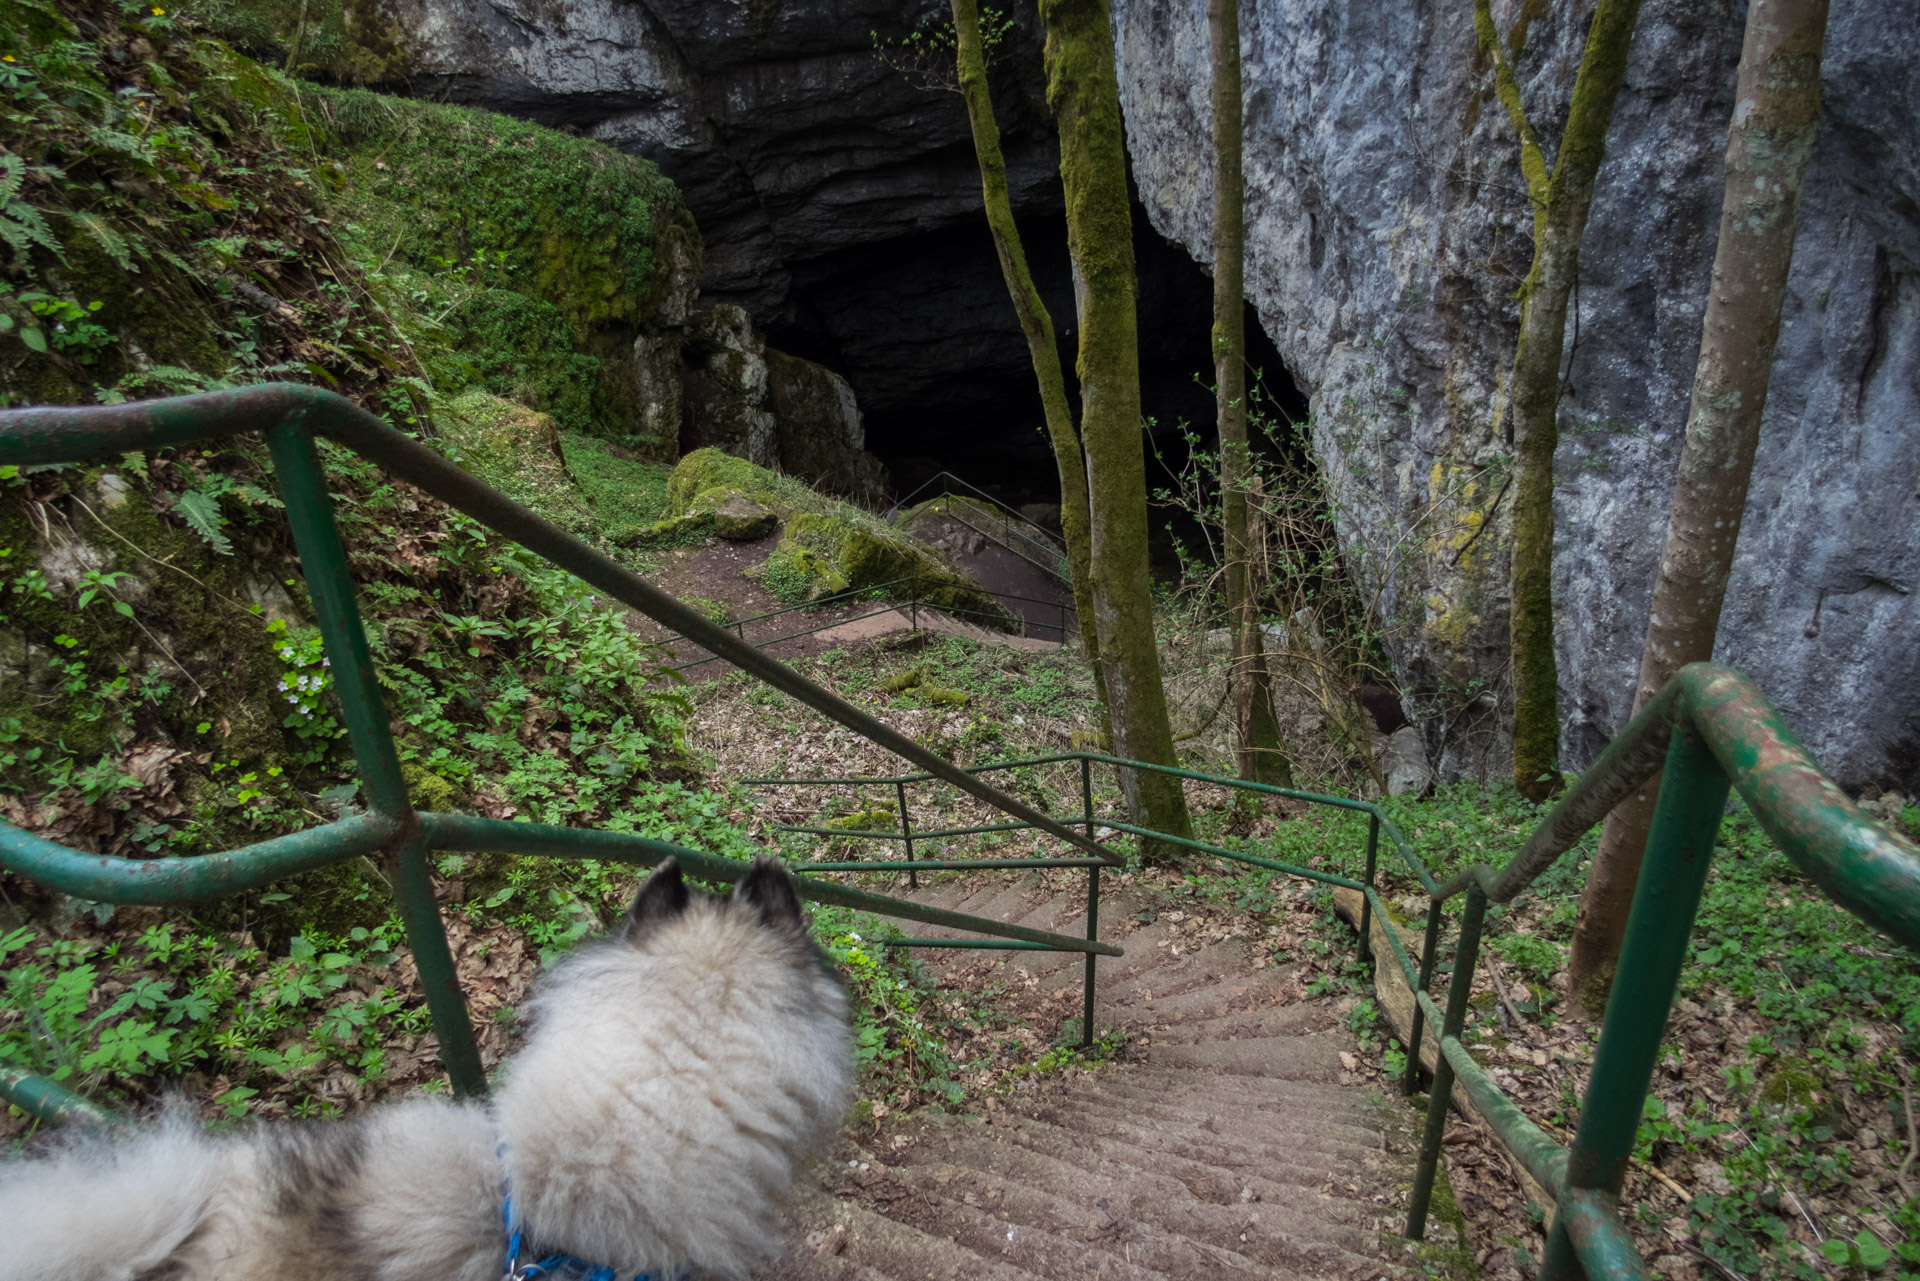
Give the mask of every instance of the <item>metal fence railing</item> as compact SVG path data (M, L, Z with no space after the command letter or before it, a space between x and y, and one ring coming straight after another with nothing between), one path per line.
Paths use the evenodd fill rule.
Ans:
M310 387L273 383L246 389L100 407L0 411L0 465L57 464L263 432L324 644L368 812L222 853L149 860L88 856L0 820L0 865L61 892L109 904L173 905L215 899L360 856L382 857L415 961L450 1083L462 1096L485 1093L486 1082L429 876L430 851L499 852L651 865L671 854L696 878L732 883L747 865L639 836L415 810L403 779L314 438L324 435L666 627L890 751L1078 849L1088 861L1116 862L1098 843L987 784L754 647L340 396ZM977 918L801 876L797 887L806 898L1049 949L1119 955L1106 943ZM64 1091L18 1073L0 1075L0 1098L41 1115L73 1114Z
M1078 761L1085 781L1093 765L1149 772L1369 814L1364 879L1358 880L1167 834L1093 813L1090 780L1082 783L1082 811L1063 820L1084 825L1090 838L1098 825L1218 858L1361 892L1359 949L1371 957L1371 917L1384 910L1375 883L1382 832L1430 898L1421 958L1416 965L1391 927L1382 933L1416 1000L1402 1089L1415 1094L1421 1070L1420 1044L1430 1024L1438 1029L1438 1053L1406 1231L1410 1239L1423 1239L1455 1080L1499 1136L1557 1203L1542 1278L1559 1281L1584 1275L1618 1281L1647 1275L1617 1205L1727 797L1735 787L1782 851L1838 904L1910 948L1920 948L1920 848L1862 812L1822 772L1757 688L1731 669L1703 663L1682 669L1578 780L1504 869L1477 864L1439 884L1389 817L1376 805L1089 753L1069 753L977 767L976 775ZM1574 1141L1564 1148L1534 1124L1472 1057L1461 1039L1489 904L1509 902L1533 883L1618 803L1658 773L1661 781L1655 818ZM1023 822L928 830L912 827L906 787L932 779L931 774L871 778L747 780L761 786L891 785L897 792L899 831L851 831L803 825L775 825L782 831L904 843L906 858L810 864L810 872L928 870L945 864L913 859L915 842L1024 828ZM1445 903L1465 899L1443 1010L1431 994ZM1083 1036L1092 1024L1093 962L1088 959ZM1097 912L1098 867L1089 869L1089 918ZM1050 866L1045 860L1005 860L1006 865Z
M1556 1204L1543 1278L1645 1276L1617 1202L1727 795L1735 787L1782 851L1836 902L1908 947L1920 948L1920 848L1864 814L1826 777L1753 684L1712 663L1683 668L1571 788L1504 869L1478 864L1439 884L1378 805L1083 752L962 769L873 718L338 396L308 387L273 385L121 406L0 411L0 464L51 464L264 431L321 631L369 812L222 853L151 860L88 856L0 821L0 865L65 893L101 902L168 905L215 899L362 855L384 857L452 1087L467 1096L487 1088L427 870L430 850L480 851L651 864L672 854L697 878L730 883L747 865L632 835L414 810L401 774L313 437L323 434L916 766L921 772L883 778L752 780L763 785L891 784L900 807L897 832L788 825L796 833L902 842L907 858L809 863L797 883L804 897L986 937L900 940L908 946L1034 947L1087 955L1082 1040L1092 1036L1093 956L1121 954L1098 938L1099 872L1122 862L1095 838L1099 827L1362 893L1359 949L1369 955L1371 915L1385 910L1374 882L1382 833L1430 898L1421 958L1416 964L1392 928L1383 937L1416 998L1404 1089L1416 1091L1426 1025L1437 1027L1438 1056L1406 1233L1421 1240L1455 1081ZM1526 1117L1460 1042L1488 905L1513 900L1620 801L1659 772L1655 820L1575 1139L1563 1148ZM1369 814L1364 876L1361 881L1155 831L1092 811L1093 767L1155 773ZM822 877L840 873L1079 867L1089 871L1087 936L1071 937L848 888ZM1060 859L914 859L916 842L1015 829L1035 829L1079 852ZM986 782L981 775L1069 761L1079 765L1080 812L1060 819ZM907 808L908 785L940 780L1006 814L1008 823L916 831ZM0 1069L0 1099L47 1118L87 1116L91 1107L50 1081ZM1444 906L1464 900L1444 1011L1431 995Z

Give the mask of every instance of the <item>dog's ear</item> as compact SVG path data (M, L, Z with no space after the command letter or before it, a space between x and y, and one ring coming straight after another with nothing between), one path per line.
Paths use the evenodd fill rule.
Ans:
M755 858L752 868L736 885L733 896L736 901L752 906L758 913L763 923L771 928L805 933L805 923L798 895L791 876L779 862L763 855Z
M688 906L690 896L676 859L670 856L660 863L641 888L627 913L622 927L624 936L630 941L636 940L649 930L681 914Z

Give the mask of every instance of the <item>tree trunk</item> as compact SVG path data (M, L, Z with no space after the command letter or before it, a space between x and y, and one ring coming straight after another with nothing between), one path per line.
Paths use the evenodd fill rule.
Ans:
M1800 193L1820 122L1820 66L1828 9L1827 0L1754 0L1748 14L1727 154L1723 214L1673 506L1654 592L1634 708L1637 714L1680 667L1711 658L1748 492L1792 255ZM1657 778L1609 815L1579 909L1570 964L1573 993L1590 1012L1602 1011L1624 934L1657 794Z
M1509 391L1516 459L1513 508L1510 641L1514 678L1514 780L1521 794L1539 802L1553 795L1563 784L1557 768L1559 729L1552 591L1554 457L1568 299L1578 274L1578 257L1611 114L1623 77L1640 0L1599 0L1574 85L1567 125L1550 175L1543 152L1521 104L1518 85L1493 22L1489 0L1476 0L1475 21L1480 47L1494 62L1497 94L1520 134L1522 166L1534 211L1534 258L1521 292L1521 326Z
M1242 156L1243 112L1237 0L1209 0L1208 12L1213 64L1212 101L1214 116L1215 188L1213 234L1213 349L1220 458L1227 609L1231 640L1229 676L1233 689L1238 770L1241 778L1283 786L1292 784L1291 766L1280 744L1259 630L1259 591L1253 571L1249 532L1248 491L1252 467L1249 450L1244 345L1244 232Z
M1082 398L1082 432L1089 473L1091 562L1095 609L1116 754L1159 764L1176 764L1153 626L1130 215L1111 26L1105 0L1042 0L1048 104L1056 117L1080 326L1077 369ZM1173 835L1190 836L1191 828L1182 785L1170 776L1122 770L1122 787L1135 822Z
M1011 205L1005 163L991 101L975 0L950 0L956 31L958 81L969 115L982 182L985 211L1007 287L1030 352L1059 475L1061 519L1082 642L1103 708L1107 700L1093 600L1090 523L1087 477L1079 435L1073 423L1052 319L1031 277Z

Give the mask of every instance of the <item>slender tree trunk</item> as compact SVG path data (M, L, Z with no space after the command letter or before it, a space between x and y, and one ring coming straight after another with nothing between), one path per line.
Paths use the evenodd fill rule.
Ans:
M1516 459L1513 508L1510 640L1515 685L1514 776L1517 789L1532 800L1545 800L1563 785L1556 766L1559 734L1552 589L1554 455L1567 308L1611 114L1623 77L1640 0L1601 0L1594 14L1573 90L1568 122L1551 172L1521 103L1518 85L1493 22L1489 0L1476 0L1475 21L1480 47L1494 61L1496 93L1520 134L1522 166L1534 211L1534 259L1521 291L1521 326L1509 391Z
M1056 117L1080 326L1077 369L1082 398L1082 432L1089 473L1091 556L1095 612L1117 754L1158 764L1176 763L1153 625L1130 215L1111 26L1105 0L1042 0L1048 104ZM1189 836L1191 827L1182 785L1170 776L1122 770L1120 780L1135 822L1176 836Z
M1723 213L1685 437L1667 536L1657 576L1634 707L1636 713L1686 664L1711 658L1748 493L1792 255L1800 194L1821 118L1820 67L1828 9L1827 0L1755 0L1749 8L1727 154ZM1571 990L1590 1013L1602 1011L1624 934L1657 794L1657 778L1609 815L1580 905L1570 963Z
M1244 335L1244 230L1242 150L1243 117L1237 0L1209 0L1208 13L1212 49L1215 174L1213 249L1214 320L1212 334L1220 457L1227 608L1231 640L1229 677L1233 687L1238 770L1241 778L1284 786L1292 784L1291 766L1281 746L1259 628L1259 590L1253 571L1249 530L1248 491L1252 470L1249 450Z
M1005 163L991 101L975 0L950 0L957 37L958 82L967 108L982 179L984 207L1002 271L1030 352L1059 475L1061 516L1081 638L1103 708L1107 700L1093 600L1089 498L1081 443L1071 415L1052 319L1031 277L1011 205Z

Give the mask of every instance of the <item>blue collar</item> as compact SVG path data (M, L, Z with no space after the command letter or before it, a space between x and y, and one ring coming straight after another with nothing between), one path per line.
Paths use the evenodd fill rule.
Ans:
M516 1222L510 1177L505 1164L507 1145L502 1141L497 1148L502 1167L503 1223L507 1236L507 1250L502 1281L621 1281L614 1269L591 1263L572 1255L553 1254L534 1262L520 1260L524 1245L524 1228ZM691 1281L692 1268L682 1267L670 1272L644 1272L635 1274L631 1281Z

